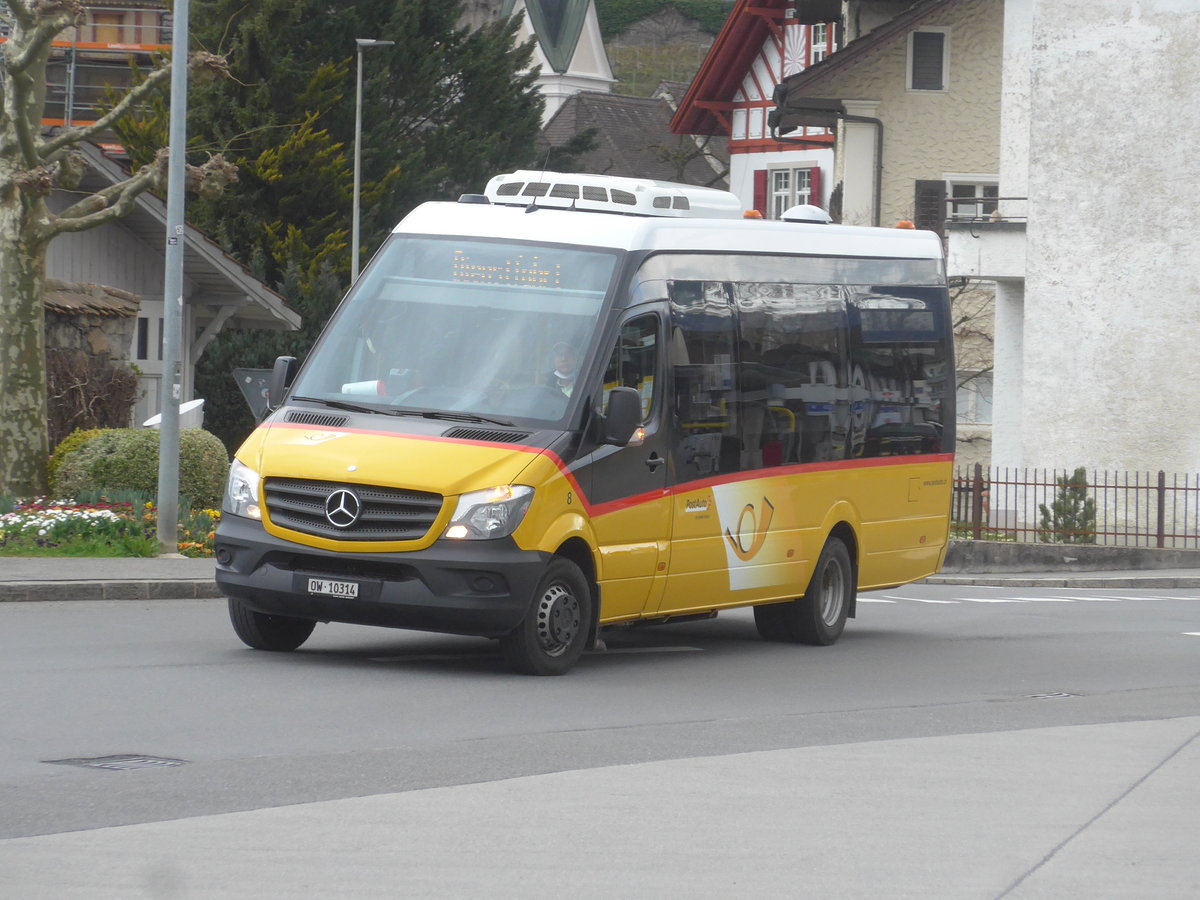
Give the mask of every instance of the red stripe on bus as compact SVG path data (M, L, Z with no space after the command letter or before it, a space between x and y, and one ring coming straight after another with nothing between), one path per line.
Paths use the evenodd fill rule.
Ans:
M910 465L953 462L953 453L932 453L817 462L750 470L696 480L594 504L588 498L567 464L552 450L522 444L476 440L358 428L321 428L315 425L290 422L271 423L270 428L302 429L340 433L374 435L393 438L509 449L533 455L543 455L557 467L579 498L591 518L632 508L668 497L723 485L758 479L782 477L828 471L849 470L901 465Z

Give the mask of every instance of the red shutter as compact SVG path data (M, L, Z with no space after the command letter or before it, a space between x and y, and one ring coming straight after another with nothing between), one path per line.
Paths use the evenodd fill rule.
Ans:
M824 208L821 178L822 173L820 167L813 167L809 169L810 187L810 204Z
M754 170L753 195L753 207L765 218L767 218L767 197L768 173L766 169Z

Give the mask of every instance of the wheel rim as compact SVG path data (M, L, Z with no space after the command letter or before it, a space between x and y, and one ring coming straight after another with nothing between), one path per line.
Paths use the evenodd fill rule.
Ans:
M844 603L845 589L845 576L840 566L831 561L824 568L821 574L819 604L821 618L826 626L835 626L839 621Z
M581 607L578 599L567 587L560 583L554 583L547 587L539 602L537 612L537 634L539 647L547 656L559 656L566 651L579 632L582 622Z

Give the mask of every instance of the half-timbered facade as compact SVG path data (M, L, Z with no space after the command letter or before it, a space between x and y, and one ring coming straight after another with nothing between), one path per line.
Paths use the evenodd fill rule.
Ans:
M679 107L670 127L676 133L729 136L730 188L748 208L758 209L766 218L779 218L783 211L799 203L828 207L833 159L833 133L826 127L801 126L786 133L783 141L773 138L767 121L777 84L823 59L835 49L835 23L802 23L795 13L795 0L735 0L731 12Z

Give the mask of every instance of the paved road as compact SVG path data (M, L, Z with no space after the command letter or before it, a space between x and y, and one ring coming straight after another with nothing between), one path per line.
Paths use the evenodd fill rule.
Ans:
M797 648L760 642L745 611L708 622L612 634L608 653L591 655L566 679L531 679L507 674L489 641L325 625L298 654L280 656L243 650L229 630L220 601L3 604L0 614L0 895L21 897L326 896L654 896L1191 897L1200 892L1195 816L1200 789L1200 591L1047 590L924 585L864 596L859 618L835 648ZM121 754L181 763L116 771L48 762Z

